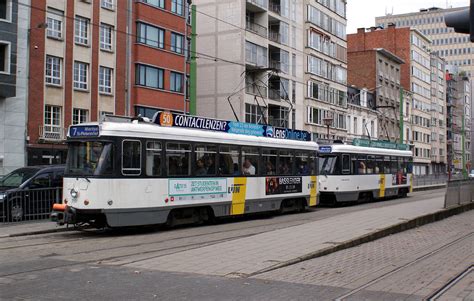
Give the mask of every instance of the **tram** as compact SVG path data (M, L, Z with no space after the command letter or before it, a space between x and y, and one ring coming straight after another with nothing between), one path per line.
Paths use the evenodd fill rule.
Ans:
M269 211L283 211L303 210L318 203L317 179L317 144L309 140L309 133L305 132L259 125L255 125L161 112L152 121L141 118L131 119L108 118L100 122L75 125L69 128L67 140L68 155L64 178L63 203L53 208L52 219L61 224L90 225L97 227L121 227L166 224L172 225L205 221L215 217L238 216L245 214Z
M319 147L319 174L320 196L321 202L332 204L343 202L366 201L390 197L406 197L408 193L412 192L413 176L412 171L413 161L412 152L404 150L368 147L340 144L326 145Z

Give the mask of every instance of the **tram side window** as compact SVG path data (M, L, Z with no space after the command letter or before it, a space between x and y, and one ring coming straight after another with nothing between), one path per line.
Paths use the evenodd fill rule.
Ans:
M137 176L141 174L141 141L136 141L124 140L122 146L122 175L135 175Z
M262 152L263 163L264 169L264 175L275 175L276 173L277 159L277 151L272 149L263 149Z
M408 162L407 171L410 175L411 174L413 173L413 160L412 158L408 158Z
M390 165L391 169L391 173L393 174L397 174L399 170L398 163L398 158L392 156L391 159L391 163Z
M293 172L294 166L293 151L283 150L282 149L279 153L279 157L278 170L277 169L278 174L283 175L291 175L295 172Z
M366 160L367 168L367 174L374 174L375 172L376 165L375 156L370 155L368 156L367 157L367 162Z
M392 172L390 171L391 165L390 156L384 156L384 172L385 174L389 174Z
M219 151L219 175L224 176L240 176L239 159L240 154L238 146L220 146Z
M212 175L216 175L217 150L216 146L205 145L195 145L195 163L196 165L194 169L194 175L199 176Z
M357 175L359 174L359 163L357 159L357 156L356 155L352 155L351 159L352 167L352 174Z
M358 155L358 174L367 174L367 157L363 155Z
M168 143L166 150L167 170L168 176L189 176L191 173L190 165L191 157L191 148L190 144L178 143Z
M351 173L351 158L349 154L343 154L342 157L342 173L343 175L347 175Z
M375 157L376 162L375 171L376 174L383 174L384 172L384 157L379 155Z
M259 170L259 164L258 166L259 158L259 153L258 148L250 147L243 147L242 150L242 166L241 171L243 176L244 175L250 176L258 174Z
M318 168L317 163L318 163L317 156L316 154L312 153L311 154L308 161L309 169L309 175L316 175L317 173Z
M162 157L161 150L162 152L162 147L160 142L150 141L148 141L146 145L146 175L149 176L161 176L162 174Z
M297 152L296 155L296 159L297 175L310 175L311 173L311 161L310 154L307 152Z

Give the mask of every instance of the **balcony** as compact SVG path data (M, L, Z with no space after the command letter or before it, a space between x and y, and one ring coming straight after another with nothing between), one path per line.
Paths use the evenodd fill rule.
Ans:
M267 98L267 89L265 86L256 84L254 83L246 83L246 85L245 90L247 94L250 94L262 97L263 98Z
M270 30L268 38L269 40L277 43L281 44L282 38L281 40L281 35L278 31L274 31Z
M246 1L248 5L247 6L250 11L257 12L262 11L266 11L268 6L268 1L266 0L248 0Z
M56 142L62 142L66 140L66 133L67 129L61 127L53 126L40 126L39 129L39 140L43 141Z
M281 5L278 3L274 2L270 2L269 6L269 10L279 15L281 14Z
M256 23L249 20L246 20L246 30L250 31L262 37L267 38L267 32L268 32L267 28L261 25Z

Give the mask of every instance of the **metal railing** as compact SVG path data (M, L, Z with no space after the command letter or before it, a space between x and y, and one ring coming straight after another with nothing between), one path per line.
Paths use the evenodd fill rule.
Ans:
M35 220L48 219L52 210L53 204L61 202L62 194L62 188L60 187L52 188L30 189L20 191L6 192L1 202L0 200L0 223L10 223Z
M260 96L264 98L267 98L267 88L264 86L259 85L255 84L246 84L246 93L249 94Z
M246 29L256 34L265 38L267 38L267 28L261 25L250 21L251 20L246 20Z
M270 3L269 6L270 11L271 11L279 15L281 14L281 5L273 3Z
M450 208L474 202L474 179L467 179L465 180L456 180L448 182L447 189L445 199L445 208Z
M445 174L434 174L432 175L426 175L420 176L414 175L413 184L414 187L426 186L435 185L439 185L446 184L448 181L448 176Z
M40 126L39 129L39 138L40 140L49 141L62 141L66 139L66 129L61 127L53 126Z
M269 40L270 40L274 42L282 44L281 43L281 34L279 32L273 31L269 31L269 38L268 36Z

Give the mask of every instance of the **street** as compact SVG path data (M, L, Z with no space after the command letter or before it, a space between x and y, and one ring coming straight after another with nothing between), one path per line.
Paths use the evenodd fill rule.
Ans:
M308 248L302 242L296 246L284 245L285 241L294 241L281 234L288 229L298 229L316 223L330 227L332 219L359 214L369 217L377 212L394 211L399 206L415 205L438 201L444 197L444 189L414 193L409 198L334 208L319 208L303 214L265 215L221 221L214 225L189 226L172 229L132 229L117 231L77 231L19 237L1 238L0 257L0 300L56 300L60 299L103 300L162 300L171 299L240 300L244 299L263 300L322 300L342 298L349 300L420 300L432 295L474 263L474 212L468 212L440 221L326 255L275 268L268 269L268 258L248 254L252 244L265 243L271 249L284 258L293 259L302 255L296 254L282 254L294 247ZM474 300L473 273L468 270L465 275L441 294L440 300ZM357 222L348 221L344 229L335 229L358 235ZM271 233L279 233L280 239L264 241ZM241 250L235 245L248 242ZM327 244L337 244L336 240L323 242ZM329 232L325 234L329 240L333 234ZM307 249L302 254L310 253L315 250ZM254 265L254 269L248 269L248 263ZM230 248L240 253L235 255Z

